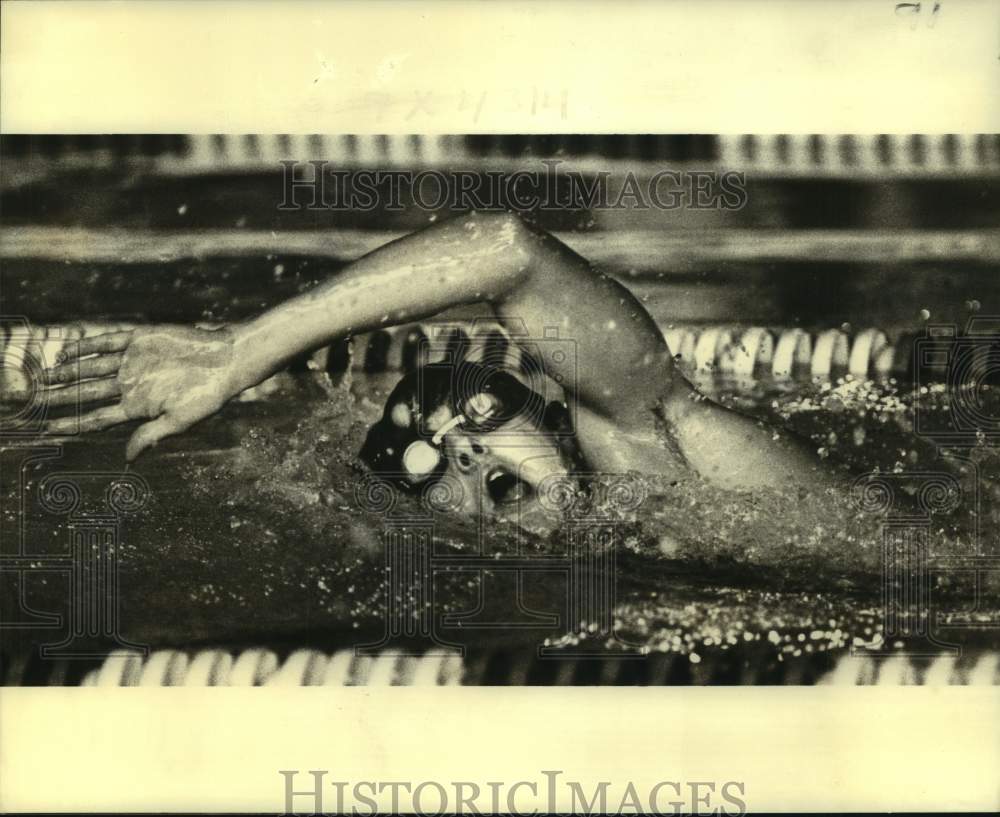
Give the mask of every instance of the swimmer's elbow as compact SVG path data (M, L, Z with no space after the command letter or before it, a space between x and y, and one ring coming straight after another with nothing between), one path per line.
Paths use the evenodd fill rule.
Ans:
M526 235L529 228L521 215L512 211L501 211L473 210L464 218L469 222L496 235L505 234L509 236L519 236L523 231Z
M534 231L518 213L509 211L472 211L465 217L467 229L480 231L494 249L505 254L508 259L522 265L527 265L530 260L540 238L548 234Z
M529 283L539 284L543 288L550 286L562 286L565 282L565 271L571 267L576 270L577 266L568 262L568 249L549 233L528 223L522 216L514 212L489 212L473 211L464 217L462 227L479 241L485 242L485 246L508 287L519 288ZM503 297L509 294L509 289Z

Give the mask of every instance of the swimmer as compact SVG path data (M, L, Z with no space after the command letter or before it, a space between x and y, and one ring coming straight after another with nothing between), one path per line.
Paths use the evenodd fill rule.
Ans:
M819 457L805 441L703 398L679 371L662 333L639 299L551 235L508 213L470 213L429 227L372 251L317 287L246 322L214 330L161 325L82 338L71 359L48 371L52 399L103 403L70 422L87 432L142 419L126 446L127 461L218 411L228 400L276 372L301 353L349 336L429 318L460 304L486 303L511 334L511 341L537 351L537 340L552 335L573 341L574 355L540 355L547 376L562 386L570 401L529 389L522 372L460 361L428 365L406 376L390 395L382 418L371 428L360 457L371 469L412 488L447 475L461 483L468 511L504 517L513 505L530 514L533 494L546 479L579 471L656 474L678 479L696 475L718 488L738 491L805 486L820 488L844 484L845 475ZM58 418L49 423L50 432L64 431ZM63 391L69 378L79 378L76 389Z

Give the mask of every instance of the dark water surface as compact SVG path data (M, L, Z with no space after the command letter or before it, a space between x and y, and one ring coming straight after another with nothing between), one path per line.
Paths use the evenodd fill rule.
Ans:
M134 468L150 485L150 502L122 528L120 614L127 639L156 647L290 642L335 647L377 641L385 627L386 580L383 538L390 516L360 508L355 490L364 476L354 455L395 378L378 376L338 386L305 378L292 388L258 403L238 403L141 459ZM650 651L682 652L696 663L706 654L731 649L777 657L839 650L856 643L883 644L881 517L861 511L848 497L816 495L806 485L784 493L730 494L695 481L666 484L650 476L642 481L650 493L634 518L621 528L616 577L615 641L596 634L612 650L627 642ZM859 473L878 468L897 482L900 496L917 492L929 473L951 474L962 492L949 512L930 517L929 547L934 637L942 642L996 646L1000 614L1000 570L969 570L996 563L1000 457L988 440L941 455L929 441L913 434L913 408L946 425L950 396L940 387L915 396L887 386L849 382L783 393L762 383L749 393L717 389L716 397L812 438L821 456L849 462ZM556 572L530 571L524 580L521 609L511 605L516 590L509 573L438 570L433 608L439 613L468 614L486 597L485 609L462 624L439 627L438 636L453 643L519 645L544 642L575 646L591 637L537 618L565 610L566 577ZM64 553L67 523L36 506L37 483L54 471L121 473L127 428L67 442L62 456L25 465L26 447L7 449L3 456L4 507L14 509L19 491L25 498L23 537L30 553ZM505 522L486 525L440 513L434 517L434 557L560 553L562 532L538 539ZM22 599L36 611L65 608L66 577L53 573L29 575ZM393 520L424 514L416 501L404 496L393 510ZM525 626L469 627L476 622L511 622L511 616ZM14 643L38 641L39 633L14 632ZM16 513L5 510L4 524L15 533Z

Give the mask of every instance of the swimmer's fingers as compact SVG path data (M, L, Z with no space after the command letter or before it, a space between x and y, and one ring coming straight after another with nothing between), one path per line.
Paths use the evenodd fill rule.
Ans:
M0 404L23 403L33 399L52 407L95 402L117 397L122 394L122 389L116 378L97 380L88 380L81 383L71 383L67 386L43 389L39 391L18 390L0 391Z
M88 381L81 384L61 388L45 390L41 394L45 404L51 407L95 402L120 396L122 392L120 385L116 379L105 379L103 380Z
M182 423L167 415L163 415L140 426L133 434L126 447L126 460L131 463L145 450L155 445L164 438L184 430L192 423Z
M57 357L61 363L89 355L125 351L133 335L133 330L106 333L85 337L74 343L67 344Z
M52 384L77 382L84 379L103 377L116 374L119 370L125 353L118 352L92 357L78 361L65 363L47 370L45 374L46 383Z
M50 420L44 425L44 431L49 434L65 434L84 433L98 431L126 422L130 419L120 404L93 410L82 415Z

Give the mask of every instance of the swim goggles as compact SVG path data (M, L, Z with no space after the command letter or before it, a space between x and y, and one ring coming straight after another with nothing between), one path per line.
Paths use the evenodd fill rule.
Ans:
M430 441L420 440L411 443L405 450L402 457L402 465L410 481L416 483L427 479L440 465L444 455L440 449L446 435L455 428L467 425L479 428L487 428L491 419L495 417L501 405L494 396L486 393L480 393L469 399L466 404L466 413L461 413L451 418L436 431Z

